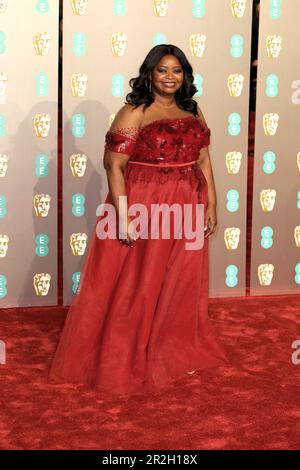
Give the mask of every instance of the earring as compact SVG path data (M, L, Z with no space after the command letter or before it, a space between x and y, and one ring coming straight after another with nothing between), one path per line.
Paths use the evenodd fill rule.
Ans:
M152 80L150 80L149 91L150 95L152 92Z

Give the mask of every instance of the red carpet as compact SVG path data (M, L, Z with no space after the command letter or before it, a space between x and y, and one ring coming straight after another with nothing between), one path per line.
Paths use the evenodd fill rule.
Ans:
M202 372L199 376L182 378L168 391L153 397L132 398L125 401L106 399L79 386L50 386L44 382L67 311L61 307L37 309L1 309L0 314L0 339L7 342L7 364L0 366L1 405L0 410L0 449L9 449L298 449L300 445L300 367L291 363L291 344L296 339L300 339L300 296L245 297L232 299L210 299L210 316L231 362L229 366ZM251 113L248 167L248 189L247 294L249 291L249 267L251 243L251 206L252 190L254 113ZM62 276L61 255L59 254L59 303L62 299ZM59 252L63 246L59 237Z
M104 398L79 386L70 385L62 386L45 384L46 374L58 336L63 324L65 312L51 309L19 311L2 310L1 315L1 336L7 343L7 365L0 367L1 378L0 441L2 449L239 449L297 449L300 445L300 367L291 363L291 344L300 328L300 296L278 296L274 297L226 299L214 299L210 301L210 311L217 331L231 361L231 365L217 369L201 372L201 376L181 378L170 390L153 397L136 397L123 401Z

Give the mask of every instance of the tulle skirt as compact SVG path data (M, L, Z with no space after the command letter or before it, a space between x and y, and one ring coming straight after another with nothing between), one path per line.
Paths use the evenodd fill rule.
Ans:
M186 250L186 237L177 238L171 233L169 239L138 239L131 248L121 244L117 238L99 239L97 233L98 224L102 219L102 215L96 218L94 229L89 242L87 255L81 275L78 291L73 297L49 373L49 382L62 383L72 382L84 384L100 393L112 395L156 393L178 378L190 376L196 371L224 364L227 360L226 355L216 338L215 332L208 315L208 254L209 238L205 238L201 249ZM139 203L148 209L148 222L151 226L151 204L196 204L201 202L207 210L207 184L201 169L195 165L186 169L137 168L137 165L127 165L125 176L128 204ZM104 202L111 202L109 193ZM171 230L175 226L171 220Z

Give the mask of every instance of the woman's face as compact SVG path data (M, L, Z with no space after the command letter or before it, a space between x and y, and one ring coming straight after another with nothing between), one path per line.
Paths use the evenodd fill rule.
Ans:
M161 59L152 71L152 89L157 92L161 94L174 94L181 86L183 82L184 77L184 73L181 64L178 59L174 56L168 54L161 58Z

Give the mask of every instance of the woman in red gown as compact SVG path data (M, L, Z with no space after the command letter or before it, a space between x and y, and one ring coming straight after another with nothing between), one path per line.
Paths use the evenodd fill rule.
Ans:
M140 75L129 82L133 91L126 96L127 103L118 111L106 136L104 163L107 173L109 192L104 203L112 205L120 216L119 196L127 196L128 207L137 202L148 210L149 227L152 219L151 205L155 204L204 205L205 223L204 242L200 249L186 249L186 236L176 237L171 215L169 238L151 238L151 233L145 238L128 228L123 239L118 230L119 226L117 220L117 237L99 237L104 212L97 217L77 291L73 298L49 374L49 380L56 383L67 382L81 383L107 394L119 394L153 393L160 390L176 379L184 376L188 377L199 370L224 364L228 359L216 340L208 315L208 238L216 229L216 195L208 150L210 131L196 102L192 98L196 91L193 81L193 70L183 52L174 45L159 45L151 49L140 68ZM131 215L126 211L127 222L133 221ZM195 210L191 219L195 225Z

